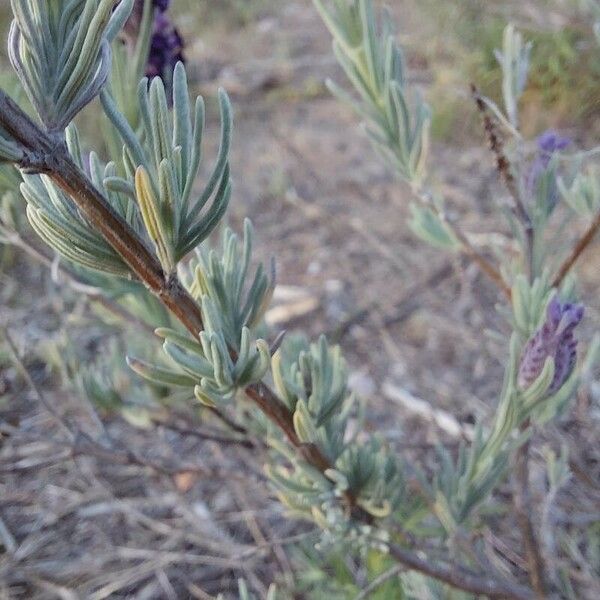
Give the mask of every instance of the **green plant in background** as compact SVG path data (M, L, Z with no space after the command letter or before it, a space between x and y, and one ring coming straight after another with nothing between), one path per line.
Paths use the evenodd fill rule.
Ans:
M41 0L12 1L15 18L11 35L11 59L39 117L35 122L0 92L0 153L7 196L3 218L7 234L19 230L14 201L19 183L33 230L85 281L92 282L112 298L132 297L142 319L163 341L163 359L128 359L132 369L161 388L179 388L190 403L202 405L223 418L233 412L271 448L265 470L279 498L291 514L311 521L321 531L317 548L344 552L367 565L371 597L387 593L400 597L511 598L519 600L548 597L578 583L547 566L537 544L527 492L529 443L534 430L558 418L594 361L599 345L594 344L583 364L578 365L575 331L583 317L583 308L575 302L570 271L600 227L594 169L584 171L571 159L572 172L559 179L567 141L552 132L540 137L533 159L512 161L527 155L519 128L519 100L525 88L530 49L513 27L507 28L498 60L503 70L503 108L473 91L510 200L499 208L519 250L518 257L497 251L498 265L478 249L457 222L447 218L443 196L435 192L428 175L429 109L407 84L402 56L387 19L379 26L371 0L314 0L334 39L334 50L356 94L352 96L333 83L330 88L358 112L376 149L413 192L412 227L417 236L448 253L462 251L482 269L506 299L503 313L510 328L504 382L493 421L478 423L473 440L454 455L442 447L434 473L404 462L382 436L365 428L365 410L348 389L348 369L340 351L323 337L313 344L266 342L261 322L273 294L274 274L260 265L252 275L252 228L246 221L243 239L225 227L221 253L211 248L209 235L223 219L231 194L229 155L232 125L230 104L224 92L219 93L222 121L220 150L201 195L193 189L202 158L204 107L201 97L191 104L184 65L177 64L167 82L141 77L141 59L126 69L127 52L110 50L134 5L114 0L74 0L64 3ZM489 506L506 515L507 506L495 503L494 494L511 465L516 475L515 507L524 534L529 580L505 560L497 568L479 561ZM106 163L95 153L85 156L72 118L98 95L103 111L118 137L111 135ZM81 370L78 387L113 404L127 404L119 392L117 365L113 362L105 378ZM589 227L571 250L560 243L552 224L568 211L586 217ZM169 3L144 1L137 56L152 55L148 22ZM552 485L567 475L549 461ZM140 80L135 89L122 79L134 72ZM243 600L251 597L243 581L238 590Z
M503 33L508 14L518 21L521 34L533 44L530 59L531 65L524 101L525 110L522 116L523 132L530 136L538 129L560 123L570 127L578 127L594 117L598 109L600 62L588 25L597 7L597 2L562 2L549 0L537 5L521 4L505 4L492 6L484 0L463 0L451 3L424 0L418 3L420 13L426 16L426 22L432 29L428 33L435 42L424 47L415 44L415 49L431 63L434 81L433 90L430 96L433 107L432 127L433 137L447 141L470 139L471 127L465 128L465 123L472 124L470 108L456 92L456 88L462 86L464 81L476 81L484 94L498 100L502 94L503 72L495 57L495 50L502 45Z

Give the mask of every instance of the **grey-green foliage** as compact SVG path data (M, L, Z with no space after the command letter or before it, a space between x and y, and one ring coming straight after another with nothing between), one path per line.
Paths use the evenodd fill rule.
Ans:
M528 42L524 44L521 33L517 31L513 25L509 25L504 29L502 50L495 50L496 57L502 69L503 77L502 90L506 112L511 125L518 128L518 102L524 90L527 81L532 43Z
M69 260L86 268L124 277L131 275L129 269L120 256L87 221L66 194L46 175L37 175L23 174L22 193L27 202L27 216L33 228L43 240ZM143 231L136 206L127 190L108 189L103 182L116 176L116 166L110 163L104 167L95 153L90 153L89 166L90 177L95 186L104 193L112 208L132 226L141 235ZM73 159L80 169L85 170L84 160L76 128L72 124L66 131L67 146Z
M19 189L22 179L20 172L13 164L0 164L0 222L1 236L7 233L6 227L13 231L20 232L22 228L25 218L22 208L22 201L19 193Z
M558 181L558 186L563 198L576 213L583 217L590 217L596 214L600 208L600 175L597 169L590 167L587 172L578 172L569 186L561 177Z
M23 158L23 151L21 148L1 126L0 128L0 165L3 163L12 163L17 162Z
M58 360L68 363L67 376L76 392L85 396L98 408L109 413L117 412L132 424L145 426L149 424L149 415L154 411L158 411L161 405L158 398L152 394L151 386L144 382L131 377L131 373L123 361L124 347L123 341L112 337L106 345L101 346L94 360L83 360L70 350L75 345L71 343L68 347L56 348L62 353ZM140 346L145 340L135 339L136 345ZM132 347L131 334L130 334L127 346Z
M221 255L202 246L197 249L187 268L182 271L184 280L193 297L200 300L204 297L210 298L221 316L224 337L228 346L238 351L240 347L240 332L244 327L255 330L262 320L271 300L275 285L275 269L273 261L269 273L260 262L252 277L250 272L253 243L253 229L250 220L246 219L244 223L244 233L242 241L229 227L224 230Z
M345 541L341 540L336 544L328 545L326 551L318 551L309 537L306 543L300 544L290 550L295 570L294 590L299 597L309 600L345 600L359 598L365 589L370 589L367 598L371 600L387 600L396 599L409 600L400 581L398 572L393 573L389 570L394 566L394 559L382 553L374 551L363 554L351 551Z
M377 437L362 435L360 424L361 419L355 410L355 401L347 386L347 371L338 347L331 348L323 336L318 343L305 348L299 355L287 356L285 345L273 358L273 377L278 394L292 412L295 431L301 442L317 446L332 465L324 474L295 454L277 438L270 439L270 443L292 467L280 465L268 466L268 473L275 485L284 504L295 513L317 521L324 529L349 538L376 536L377 532L356 526L343 516L339 497L352 492L358 505L375 517L388 517L403 498L406 491L401 468Z
M405 571L400 576L404 591L403 599L410 600L474 600L474 595L454 589L450 591L444 584L415 571Z
M110 44L131 12L134 0L123 0L115 10L116 0L11 0L14 17L9 38L9 54L11 62L38 115L48 131L62 132L80 110L99 94L110 72L111 60Z
M332 82L327 83L333 94L352 106L365 121L366 129L378 154L391 166L395 173L410 184L419 201L411 203L411 219L409 224L414 233L426 242L443 249L453 251L460 248L460 243L445 218L443 198L430 196L421 189L425 175L429 141L430 110L417 91L410 94L402 51L395 41L390 14L384 13L378 26L372 0L314 0L315 5L333 36L334 51L359 99Z
M138 86L138 100L141 118L140 130L136 133L121 113L107 91L103 91L101 97L105 111L124 141L123 164L124 176L107 180L107 188L114 190L128 190L135 195L146 228L153 242L164 269L168 272L174 271L177 263L207 237L218 223L227 208L231 192L229 172L229 153L232 125L231 108L226 93L219 91L222 125L220 149L212 172L202 193L196 196L194 186L201 162L205 112L203 99L198 96L192 113L186 74L182 64L178 64L174 73L173 96L173 110L169 110L164 84L160 78L154 78L150 84L145 77Z
M221 146L214 170L203 193L193 201L193 187L200 165L205 106L200 98L196 102L195 119L192 127L187 84L183 65L178 66L175 76L173 117L171 117L162 83L157 77L148 89L147 79L141 81L139 92L144 128L138 138L107 94L103 91L103 103L126 142L121 166L109 162L105 167L94 152L89 155L89 170L86 166L75 127L71 126L66 130L67 145L73 159L82 170L88 170L92 182L104 195L113 209L143 238L154 243L159 259L167 272L172 272L181 258L200 243L217 225L228 204L231 189L228 161L231 130L231 113L228 100L223 92L220 97L223 120ZM28 203L27 213L32 226L41 237L67 259L90 269L124 277L131 275L127 265L98 232L92 228L67 196L45 175L24 175L23 194ZM210 207L203 209L212 197Z
M350 104L365 120L367 131L376 149L397 172L410 183L416 184L423 178L427 154L430 116L428 108L418 94L414 94L412 108L408 97L404 58L395 40L390 17L386 14L378 26L371 0L333 0L330 4L325 0L314 0L315 5L334 38L334 52L358 96L354 98L333 82L328 82L331 91L343 101Z
M432 201L438 206L432 206L413 203L410 205L411 215L411 219L409 225L414 234L424 241L433 246L445 250L453 251L460 248L460 243L456 236L443 219L443 202L437 198Z
M557 162L556 157L552 157L546 168L543 169L536 178L534 189L530 190L533 197L529 207L529 213L535 230L542 232L552 214L553 214L558 205L559 196L557 186Z
M268 344L263 339L256 339L256 330L272 296L273 284L265 275L262 266L258 268L252 281L247 281L251 256L252 232L250 223L246 221L244 240L242 244L231 230L227 229L224 234L223 254L220 258L214 251L207 253L200 249L197 253L197 260L191 263L186 283L193 296L200 302L204 327L197 341L168 328L157 329L157 334L166 340L163 345L165 353L177 370L152 366L135 359L130 359L131 367L141 375L155 382L190 387L199 401L211 406L230 400L238 389L260 381L270 367L271 357Z

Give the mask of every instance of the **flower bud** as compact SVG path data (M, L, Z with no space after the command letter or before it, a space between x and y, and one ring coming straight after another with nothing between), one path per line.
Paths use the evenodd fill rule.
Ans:
M584 310L582 304L563 303L555 296L550 302L547 309L546 319L542 326L536 331L524 347L521 357L518 378L518 385L520 389L525 390L538 378L548 357L552 358L554 362L554 376L547 393L552 395L559 390L571 374L575 365L577 342L574 336L574 330L583 318Z

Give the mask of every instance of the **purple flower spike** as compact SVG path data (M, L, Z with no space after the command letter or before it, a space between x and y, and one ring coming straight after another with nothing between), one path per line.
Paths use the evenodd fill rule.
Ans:
M179 61L184 62L183 50L184 46L183 40L177 29L170 20L165 13L158 13L155 18L154 29L146 72L147 76L151 78L158 76L169 81L173 70Z
M154 0L153 3L154 7L161 11L162 12L166 11L169 6L170 2L170 0Z
M563 303L555 296L548 305L545 323L534 334L526 344L521 357L518 378L518 385L520 389L525 390L538 378L548 357L553 357L555 370L553 379L548 390L549 395L556 393L562 386L571 374L576 362L577 341L574 337L574 329L582 320L584 313L584 308L581 304Z

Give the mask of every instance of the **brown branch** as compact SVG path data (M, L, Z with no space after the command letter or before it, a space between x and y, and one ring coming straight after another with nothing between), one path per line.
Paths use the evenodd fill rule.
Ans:
M552 287L558 287L574 265L593 240L600 230L600 211L596 216L585 232L573 248L570 254L561 265L552 283Z
M463 253L479 266L480 269L490 280L494 282L507 299L510 301L512 295L512 291L497 268L481 254L477 250L471 243L463 232L459 228L452 224L448 220L444 220L461 244Z
M4 93L0 90L0 125L25 149L26 155L19 165L23 169L46 174L72 199L81 212L123 259L135 275L156 295L194 336L198 337L203 325L199 306L183 287L175 275L165 276L159 263L142 240L110 206L104 197L71 159L63 142L54 139L43 131ZM509 598L515 600L529 600L533 596L526 590L497 581L485 576L478 576L462 567L435 565L426 561L419 553L393 545L389 551L399 563L464 590L487 595L492 598ZM289 441L307 461L323 472L331 467L331 463L315 444L303 444L295 431L292 414L269 387L262 382L245 388L246 394L265 415L282 430ZM372 517L357 505L355 497L349 491L345 497L351 517L370 524ZM127 460L138 461L138 457L126 456Z
M525 249L528 274L531 281L534 275L534 259L533 255L534 241L534 230L532 222L523 202L519 188L512 171L511 164L505 153L503 139L497 130L495 118L490 114L483 98L475 85L471 83L471 93L482 118L483 126L490 149L495 158L496 168L500 177L511 196L512 200L511 210L522 226L525 237Z

